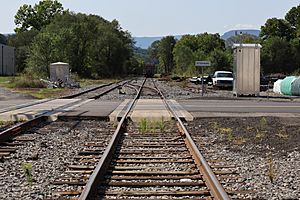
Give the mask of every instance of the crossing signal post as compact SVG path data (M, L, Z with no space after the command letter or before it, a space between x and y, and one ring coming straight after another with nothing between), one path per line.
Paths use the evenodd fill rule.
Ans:
M202 72L201 83L202 90L201 91L201 95L204 96L204 80L203 71L203 67L207 67L211 66L211 62L209 61L195 61L195 66L197 67L201 67Z

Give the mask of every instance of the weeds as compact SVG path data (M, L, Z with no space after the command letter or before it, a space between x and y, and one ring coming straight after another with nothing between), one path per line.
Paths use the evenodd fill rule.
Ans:
M248 132L253 130L253 127L249 126L247 126L246 129L247 133Z
M29 163L24 162L23 164L22 162L22 168L24 172L26 178L29 186L31 187L33 182L32 173L32 165L33 164Z
M285 127L283 127L278 131L279 132L275 135L282 139L288 139L289 136L287 132Z
M217 122L214 122L212 126L212 127L214 130L214 131L218 132L219 126Z
M142 133L148 132L153 133L157 132L158 129L161 133L164 133L166 129L166 124L163 118L162 119L157 121L157 120L150 121L146 119L142 119L138 124L138 130Z
M165 132L166 126L166 125L163 118L162 117L161 121L156 122L158 123L159 130L163 133Z
M233 141L235 136L234 136L232 128L226 128L220 127L218 123L216 122L214 122L212 126L212 127L216 133L217 133L222 136L226 136L228 141Z
M261 131L263 130L256 129L256 133L255 138L260 139L264 138L265 136L266 131Z
M264 117L262 117L260 121L260 125L263 129L267 124L267 119Z
M268 176L271 182L272 183L273 183L276 177L274 163L272 154L271 151L268 155Z
M265 117L262 117L260 120L260 128L258 129L256 129L256 133L255 138L260 139L264 138L267 132L268 131L265 131L268 121L267 120Z
M144 133L147 131L148 127L147 123L148 125L147 119L142 119L138 124L138 128L139 132Z
M234 142L236 145L240 145L245 144L247 140L245 138L241 137L237 137L234 141Z

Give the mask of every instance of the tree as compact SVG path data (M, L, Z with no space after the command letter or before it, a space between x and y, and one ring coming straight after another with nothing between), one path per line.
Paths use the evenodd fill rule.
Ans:
M32 6L26 4L20 7L15 16L15 23L17 27L16 27L15 31L16 33L23 32L33 29L35 29L39 31L44 27L49 24L50 24L51 20L58 14L60 14L63 12L63 8L61 3L59 1L55 0L42 0L37 4L35 4L33 8Z
M187 46L186 46L182 43L177 43L173 51L175 64L176 65L175 70L174 72L177 74L185 74L188 68L193 68L195 57L194 59L193 51Z
M228 70L232 71L233 70L231 66L232 66L230 60L231 62L230 55L232 54L229 54L225 51L223 51L219 49L215 49L210 53L209 60L211 61L212 65L212 67L213 71L222 70Z
M298 7L294 7L286 14L285 19L285 20L289 22L293 28L298 29L296 28L300 28L300 5L296 6Z
M294 64L295 70L300 70L300 37L296 37L298 38L294 38L291 42L290 41L292 49L294 56Z
M264 73L283 73L287 74L293 72L295 69L293 52L290 44L286 38L285 37L281 37L275 36L277 37L270 37L265 40L263 46L261 55L261 59L262 69Z
M225 50L225 43L223 39L221 39L219 34L215 34L201 33L203 34L199 34L196 36L197 40L197 44L198 48L200 48L204 53L208 54L214 50L216 49Z
M7 39L4 35L0 34L0 44L5 44L6 46L7 42Z
M229 54L226 52L225 43L220 37L219 34L214 34L202 33L204 34L192 35L184 35L176 44L173 51L175 63L176 64L175 73L183 74L188 75L195 75L200 73L200 69L195 67L195 61L200 60L209 60L212 62L212 66L204 71L209 72L219 69L226 69L230 68L231 60Z
M26 67L26 60L30 54L30 46L36 35L38 34L37 30L33 29L33 30L18 33L14 35L10 35L8 38L8 45L13 46L16 48L16 55L15 53L16 59L16 67L18 72L23 72Z
M123 31L116 20L110 22L98 16L94 15L77 14L69 12L65 12L61 15L58 15L53 19L51 23L41 30L32 43L31 48L30 56L28 59L29 70L32 72L38 72L45 77L49 75L47 70L50 63L60 61L69 63L72 68L72 71L83 77L91 77L95 78L121 75L125 75L130 72L131 63L136 62L132 59L133 55L132 47L133 41L129 33L125 31Z
M154 41L148 49L147 52L148 50L148 54L149 62L154 64L156 64L154 65L159 64L159 52L158 54L160 44L160 40L156 40L158 41Z
M160 64L160 66L163 70L164 73L169 74L172 70L174 66L173 55L173 49L176 43L174 36L167 36L163 38L162 38L159 44L158 52Z
M260 39L265 40L271 37L277 37L286 38L288 41L295 37L295 32L290 23L287 21L283 19L271 18L272 19L268 19L264 26L261 27Z

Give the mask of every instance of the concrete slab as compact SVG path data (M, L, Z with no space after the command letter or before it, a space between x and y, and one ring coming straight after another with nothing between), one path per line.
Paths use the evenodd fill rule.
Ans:
M49 101L49 99L36 100L30 99L22 99L18 100L8 100L0 101L0 113L1 113L13 110L18 109L25 107L31 106L35 104L43 103L44 102Z
M142 119L146 119L150 121L158 121L162 120L165 121L169 121L172 119L172 115L168 110L164 103L161 99L141 99L136 102L136 103L132 111L129 116L130 117L132 121L137 122L141 121Z
M108 119L110 114L116 109L121 102L122 101L104 101L94 100L90 100L84 104L71 110L64 112L59 115L59 118L80 118L85 119L83 118L90 119Z
M110 115L109 116L110 121L118 121L119 118L122 118L128 108L129 104L134 100L129 99L125 99Z
M175 100L167 100L167 101L170 106L175 112L180 119L185 119L187 121L193 121L194 117L187 111Z
M0 114L0 121L12 121L25 120L32 119L35 117L46 113L63 107L77 102L81 100L79 99L56 99L54 100L48 101L46 102L31 106L14 110L6 112Z

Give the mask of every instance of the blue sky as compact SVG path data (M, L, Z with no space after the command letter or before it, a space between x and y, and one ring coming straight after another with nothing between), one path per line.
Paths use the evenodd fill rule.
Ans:
M126 0L60 0L64 8L68 8L72 11L99 15L109 20L117 19L123 28L131 32L133 36L156 36L173 35L191 33L191 34L205 32L215 33L217 32L221 34L232 29L247 29L245 28L257 29L264 24L267 19L272 17L283 18L287 11L291 8L300 4L299 0L213 0ZM1 4L0 21L0 33L12 33L15 27L14 22L14 16L20 6L24 4L34 4L39 1L34 0L10 0Z

